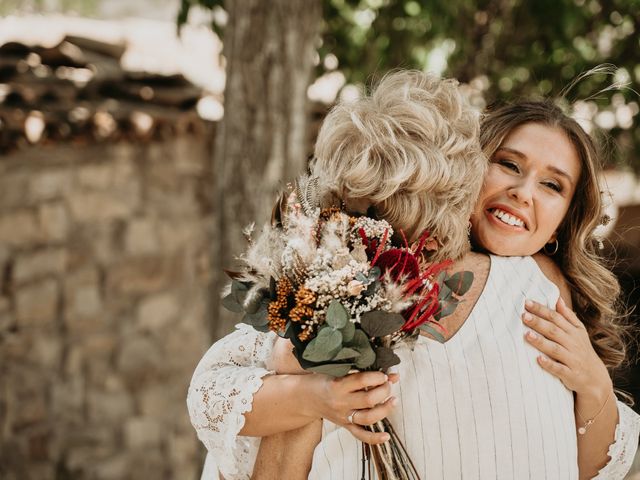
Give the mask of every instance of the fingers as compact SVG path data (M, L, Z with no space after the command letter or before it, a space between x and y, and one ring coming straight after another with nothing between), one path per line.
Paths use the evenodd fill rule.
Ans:
M557 343L564 345L568 339L568 335L566 331L552 322L528 312L524 312L522 316L523 322L530 328L548 339L552 340Z
M526 340L542 353L554 360L562 363L566 365L571 360L570 353L566 348L559 344L544 337L543 336L532 331L528 331L525 335Z
M566 366L561 363L555 361L540 354L537 359L538 363L542 368L560 379L564 383L568 381L571 373L571 370Z
M573 326L580 328L584 328L584 325L577 316L574 311L569 308L564 301L561 296L558 301L556 306L557 312L567 319Z
M353 408L358 409L370 409L381 403L385 402L391 396L391 386L390 382L386 382L370 390L363 390L353 393Z
M567 331L573 326L564 316L554 310L547 307L539 303L529 300L525 301L525 309L531 314L547 321L556 326L556 328Z
M385 442L389 440L390 436L387 432L372 432L360 426L356 425L348 425L344 427L358 439L365 443L373 445L380 444Z
M354 424L361 425L371 425L385 418L390 415L394 407L399 403L396 397L390 397L385 401L371 408L356 410L352 418Z
M376 370L375 372L361 372L348 375L337 380L347 391L352 392L368 389L387 383L389 377L385 374Z

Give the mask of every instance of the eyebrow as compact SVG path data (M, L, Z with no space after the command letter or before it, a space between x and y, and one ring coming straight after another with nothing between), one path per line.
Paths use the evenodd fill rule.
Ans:
M553 165L549 165L545 168L563 177L573 185L575 183L573 179L570 174L563 170ZM518 150L507 147L499 147L497 151L505 151L525 160L527 159L527 156L522 152Z

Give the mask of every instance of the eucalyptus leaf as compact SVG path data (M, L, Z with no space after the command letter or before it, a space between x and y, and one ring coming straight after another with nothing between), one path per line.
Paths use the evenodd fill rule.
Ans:
M263 326L268 324L268 313L266 309L261 309L256 312L252 314L249 313L245 314L242 321L254 327L258 327Z
M405 321L404 317L398 313L381 311L381 310L368 311L361 316L361 328L371 337L380 337L394 333L404 325Z
M316 337L309 342L303 354L303 359L314 362L322 362L330 360L338 353L342 346L342 336L341 332L330 327L325 327L320 329Z
M359 350L364 348L370 344L369 339L365 333L360 329L356 329L354 335L353 339L350 341L348 346Z
M267 308L269 300L265 298L268 294L268 290L264 289L259 289L251 292L245 299L243 307L246 312L251 314L256 313L259 309L263 308Z
M346 343L351 342L354 336L356 330L355 325L353 322L349 321L348 320L344 327L343 326L340 330L342 334L343 338L343 342Z
M356 273L355 279L363 283L363 284L367 284L369 282L369 278L361 272L357 272L359 273Z
M334 328L341 329L349 322L350 317L349 313L339 300L333 300L329 305L326 315L326 324Z
M421 330L426 332L430 334L436 340L441 343L445 343L446 340L442 333L428 323L425 323L419 327L420 329Z
M232 312L237 313L242 313L243 311L242 305L237 302L233 294L229 294L222 299L222 303L223 307Z
M445 284L447 283L441 283L439 288L438 299L440 302L445 301L451 298L452 298L453 291Z
M376 359L376 355L368 342L367 343L366 347L358 349L360 355L356 359L355 366L360 369L364 369L370 367L374 363Z
M343 360L352 359L356 358L359 354L360 353L356 350L351 348L345 347L347 348L342 348L338 353L332 360Z
M250 286L246 283L235 280L232 281L231 292L235 299L238 303L243 304L245 298L247 294Z
M375 349L375 353L376 357L375 364L378 369L385 371L391 366L396 365L400 363L400 359L394 352L391 348L385 347L379 347Z
M367 288L364 292L364 296L373 296L376 292L380 285L380 283L377 279L369 284Z
M460 271L462 272L457 272L445 280L444 284L448 286L456 295L461 296L467 292L471 286L474 278L473 272L469 271Z
M454 312L459 302L459 301L453 298L444 301L440 303L439 311L434 315L434 320L438 320L451 314Z
M335 377L342 377L346 375L353 367L353 365L349 363L346 364L342 363L337 364L326 364L308 367L305 369L307 370L328 375Z
M378 280L380 278L381 274L381 269L377 266L375 266L369 271L368 276L370 281Z

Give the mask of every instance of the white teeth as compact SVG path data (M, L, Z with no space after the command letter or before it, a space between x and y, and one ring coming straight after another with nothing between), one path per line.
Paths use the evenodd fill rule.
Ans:
M493 209L492 213L495 217L499 218L502 222L513 226L524 227L524 222L520 219L501 210L496 208L497 209Z

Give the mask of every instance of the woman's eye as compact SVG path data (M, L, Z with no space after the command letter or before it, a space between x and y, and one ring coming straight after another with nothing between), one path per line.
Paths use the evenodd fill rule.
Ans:
M519 167L515 162L508 160L503 159L498 161L499 164L515 172L519 172L520 171Z
M558 184L553 182L543 182L543 185L557 192L561 192L562 191L562 187Z

